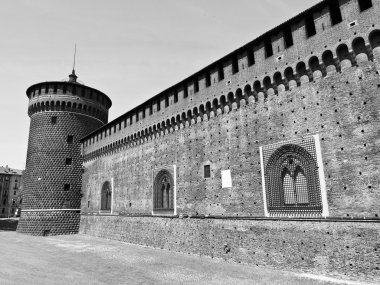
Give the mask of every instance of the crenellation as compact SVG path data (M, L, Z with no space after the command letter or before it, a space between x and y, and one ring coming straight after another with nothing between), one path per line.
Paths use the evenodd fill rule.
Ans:
M340 24L340 22L330 27L325 23L322 20L329 11L327 6L321 6L316 8L316 12L297 17L302 21L293 20L292 28L292 38L294 38L297 43L302 42L308 44L303 50L309 50L315 47L315 44L320 42L321 31L317 28L323 26L322 32L337 33L335 30L339 30L338 34L343 34L346 38L351 37L347 32L347 28ZM243 52L232 57L232 60L226 62L225 67L223 71L230 80L231 83L238 82L241 76L240 76L234 80L234 74L236 73L240 75L247 70L247 67L251 66L254 68L248 73L265 74L267 71L263 71L261 67L257 67L257 63L250 65L249 63L247 54L247 50L243 50ZM207 73L208 74L216 74L211 71L216 68L211 66L209 71L205 70L200 73L200 76L196 75L192 76L192 79L188 80L189 90L190 95L196 95L198 91L204 93L202 97L208 94L212 95L208 88L218 85L213 90L220 88L219 80L217 81L215 75L213 77L214 80L207 80L211 84L206 84ZM297 58L293 55L296 51L298 55L300 51L299 48L294 49L294 45L285 48L284 41L284 35L283 31L287 28L282 28L280 33L272 33L275 35L271 37L270 41L266 40L267 47L275 45L277 46L284 46L283 51L281 47L280 48L280 53L284 52L284 54L279 55L282 59L276 62L278 66L274 70L281 70L284 66L286 60ZM355 15L359 13L358 8L358 4L352 1L341 3L341 7L347 7L341 11L343 16L342 21L349 16L345 17L346 14ZM165 95L165 93L173 92L168 89L162 93L165 96L159 95L160 108L157 111L153 111L153 117L158 112L167 108L172 109L176 107L176 102L172 101L172 104L168 104L167 99L169 95ZM264 49L265 45L256 45L256 47L253 56L259 58L260 66L265 66L268 71L268 60L269 59L265 59L265 53ZM306 35L304 26L305 24L305 18L308 19L309 25L312 18L315 28L315 37L313 36L305 41ZM220 64L214 64L214 66L219 66L218 71L218 80L221 74ZM336 45L332 50L334 59L336 57ZM178 101L180 104L183 98L185 95L183 94ZM306 58L305 63L311 58L305 54ZM194 96L191 100L199 101L199 99ZM260 77L261 85L265 76ZM240 64L236 64L237 58L240 62ZM297 66L292 66L293 70L295 70ZM282 39L282 43L280 45L280 38ZM238 68L240 72L233 72L237 70ZM276 49L274 49L274 54L276 54ZM331 10L334 5L332 3ZM315 54L313 51L311 54ZM298 56L299 59L302 57Z

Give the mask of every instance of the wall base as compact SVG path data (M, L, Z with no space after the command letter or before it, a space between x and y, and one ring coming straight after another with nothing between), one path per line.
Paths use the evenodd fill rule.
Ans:
M77 234L79 230L80 214L80 210L66 210L62 211L33 211L27 212L23 211L20 218L17 228L17 232L27 234L39 236L56 235Z
M380 246L379 242L380 231L379 222L316 221L264 220L214 219L170 218L139 216L115 216L81 215L80 233L105 238L114 239L136 244L186 253L222 258L269 268L334 276L339 278L380 282Z

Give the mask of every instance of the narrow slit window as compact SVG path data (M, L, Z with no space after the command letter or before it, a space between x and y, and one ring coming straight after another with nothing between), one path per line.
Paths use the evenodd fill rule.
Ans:
M332 25L335 25L341 22L342 22L342 18L341 11L339 5L339 0L332 0L334 1L330 1L329 4L330 16Z
M220 66L219 64L218 71L218 77L219 81L223 80L224 78L224 69L222 63Z
M151 104L149 107L149 115L152 115L153 113L153 107Z
M267 58L271 56L273 56L273 49L271 40L266 40L264 44L265 52L266 59Z
M361 12L366 10L372 7L372 0L360 0L358 1L359 3L359 7Z
M306 35L308 38L314 36L316 33L315 23L312 15L309 15L305 20L305 25Z
M206 82L206 87L209 87L211 84L211 77L209 72L207 72L205 76Z
M198 79L195 79L194 82L194 91L195 93L199 91L199 84Z
M174 103L177 103L178 101L178 93L176 90L174 93Z
M252 48L247 51L248 62L248 66L250 66L256 63L255 62L254 52Z
M232 60L232 73L234 74L240 71L239 70L238 60L235 56Z
M75 95L76 95L76 86L72 86L72 94Z
M66 158L65 164L67 165L71 165L72 163L72 158Z
M188 97L188 90L187 86L184 86L184 93L183 97L186 98Z
M168 107L169 105L169 97L167 94L165 97L165 107Z
M210 165L204 165L204 178L210 178L211 176Z
M161 100L159 99L157 103L157 111L160 111L161 107Z
M67 90L67 85L65 84L63 84L63 89L62 90L63 94L66 94Z

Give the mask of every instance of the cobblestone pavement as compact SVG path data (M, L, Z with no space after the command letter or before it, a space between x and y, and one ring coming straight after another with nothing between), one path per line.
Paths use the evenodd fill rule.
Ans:
M121 242L80 235L45 237L36 237L3 230L0 234L1 253L0 284L156 284L293 284L364 284L357 282L352 282L325 277L271 270L219 260L133 245Z

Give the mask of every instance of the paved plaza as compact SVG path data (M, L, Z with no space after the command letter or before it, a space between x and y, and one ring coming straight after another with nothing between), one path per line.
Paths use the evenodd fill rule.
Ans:
M219 260L133 245L117 241L102 239L84 235L37 237L20 234L13 231L0 231L0 238L2 262L0 268L0 284L156 284L293 284L365 284L363 283L340 280L326 277L293 273L266 269Z

